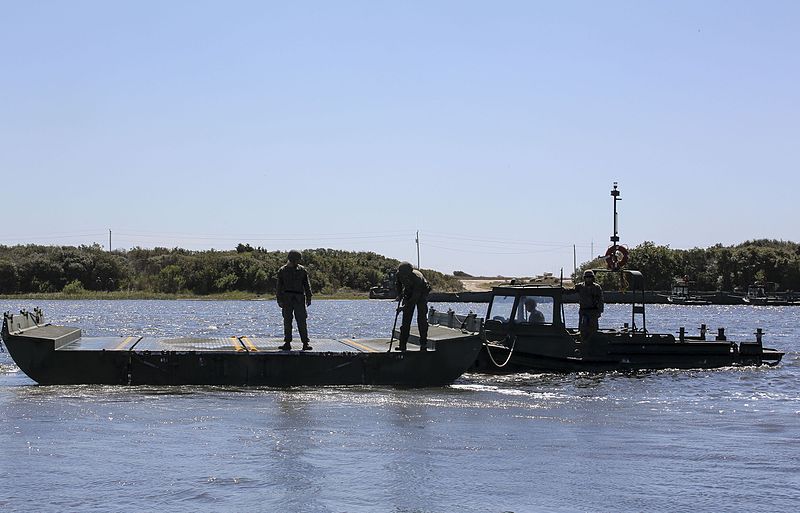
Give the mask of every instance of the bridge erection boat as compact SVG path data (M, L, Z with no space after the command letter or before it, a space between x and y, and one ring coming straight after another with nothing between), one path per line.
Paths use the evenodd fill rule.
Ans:
M405 352L387 352L391 340L315 339L313 351L283 351L278 348L282 340L241 336L225 338L217 338L83 337L81 329L45 323L43 312L37 309L16 314L4 313L2 338L12 358L24 373L39 384L176 385L292 386L305 385L381 385L419 387L447 385L456 380L474 363L481 348L481 339L453 332L430 345L428 351L422 352L412 345Z
M707 337L707 327L702 325L698 336L688 336L682 327L677 332L679 337L669 333L651 333L646 326L644 277L639 271L623 269L627 261L628 251L618 244L616 203L619 193L615 184L611 193L614 198L614 234L611 238L612 244L604 256L608 269L594 269L601 281L622 283L631 294L631 318L620 327L609 328L601 326L597 331L581 334L578 329L567 327L564 311L564 295L573 291L560 286L520 285L508 284L493 288L485 319L476 318L475 313L461 318L453 312L442 313L431 310L429 320L439 335L450 329L472 333L483 340L485 346L472 370L491 372L540 371L590 371L712 368L732 366L777 365L785 353L762 346L763 331L759 328L754 332L755 340L738 342L728 341L724 328L719 328L713 339Z
M706 327L701 327L699 336L688 336L681 327L677 336L667 333L652 333L646 330L644 304L632 304L631 322L616 328L602 328L587 337L581 336L579 330L566 326L562 299L565 289L551 286L509 285L494 288L486 319L481 325L479 335L483 339L485 346L472 370L487 372L552 371L557 372L710 368L736 366L777 365L785 353L762 346L762 329L755 330L755 340L736 343L727 339L724 328L719 328L715 336L707 337ZM430 318L446 327L448 315L432 312ZM533 300L542 316L533 321L529 309ZM628 274L633 279L637 274Z

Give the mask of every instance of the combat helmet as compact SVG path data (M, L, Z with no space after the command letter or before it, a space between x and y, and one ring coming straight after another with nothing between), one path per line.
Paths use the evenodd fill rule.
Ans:
M293 249L288 252L288 258L289 262L295 263L299 263L302 259L302 255L299 250L295 250Z
M411 273L413 269L413 267L409 262L403 261L398 266L397 272L401 275L406 275Z

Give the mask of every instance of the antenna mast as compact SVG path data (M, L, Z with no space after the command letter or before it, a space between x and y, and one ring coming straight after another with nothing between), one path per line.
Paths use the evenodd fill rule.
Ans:
M613 234L609 240L613 243L606 252L604 258L609 269L613 271L619 271L628 262L628 252L627 248L618 244L619 240L618 229L618 222L617 201L621 201L620 193L617 182L613 182L613 187L611 194L613 201Z
M618 222L617 201L621 200L620 192L617 188L618 186L617 182L613 182L613 188L611 192L611 196L613 197L613 234L610 240L615 251L619 241L618 230Z

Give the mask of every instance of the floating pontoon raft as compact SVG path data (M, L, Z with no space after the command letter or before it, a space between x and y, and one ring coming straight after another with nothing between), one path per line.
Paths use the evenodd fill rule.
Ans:
M14 361L29 377L40 384L180 385L189 384L279 386L312 385L354 385L440 386L452 383L475 362L482 343L480 338L468 333L445 331L441 337L431 338L428 351L422 352L412 344L405 352L388 352L390 339L314 339L312 351L291 350L280 350L281 339L243 336L211 338L180 337L176 338L129 337L83 337L79 328L46 324L41 310L4 315L2 337Z

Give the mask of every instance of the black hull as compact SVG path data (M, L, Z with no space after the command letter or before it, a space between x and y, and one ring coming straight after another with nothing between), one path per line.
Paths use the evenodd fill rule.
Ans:
M25 345L30 345L30 341L9 339L6 343L9 353L25 374L41 385L103 384L108 385L217 385L281 387L307 385L386 385L416 387L439 386L450 384L463 374L476 357L479 347L470 348L458 343L440 345L437 351L422 352L416 351L385 353L349 353L333 354L296 352L281 354L174 353L162 354L127 352L88 352L52 351L45 355L33 356ZM449 351L447 345L458 346Z
M474 362L481 348L481 341L474 337L458 337L437 341L429 351L423 352L412 346L405 352L387 352L388 340L357 341L348 339L319 341L323 351L279 351L279 341L231 337L227 339L196 339L82 338L78 329L57 326L39 325L15 331L3 329L3 338L10 355L24 373L41 385L66 385L89 384L116 385L216 385L281 387L307 385L383 385L409 387L444 386L458 379ZM176 350L139 350L147 347L175 348ZM344 349L329 352L326 348L339 347ZM191 346L198 350L182 350ZM218 349L208 349L209 344Z
M755 359L736 359L716 357L683 357L643 359L639 361L607 360L586 360L579 358L556 357L531 354L514 354L506 367L498 368L490 359L485 347L479 355L474 366L470 368L470 372L498 374L525 372L548 372L561 373L584 372L620 372L653 371L671 369L681 370L698 369L708 369L745 366L778 365L780 357L767 360ZM501 363L508 357L508 352L496 347L492 349L493 358Z
M576 337L565 335L561 337L519 337L512 352L509 345L494 343L482 349L471 371L493 373L530 372L599 372L618 371L622 372L673 369L706 369L743 366L778 365L784 353L753 343L736 344L724 341L709 341L695 340L680 342L670 335L648 335L598 334L587 344L581 344ZM497 367L507 362L505 366Z

